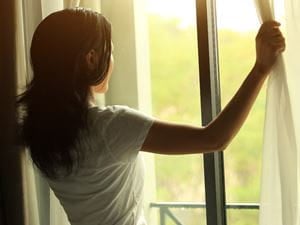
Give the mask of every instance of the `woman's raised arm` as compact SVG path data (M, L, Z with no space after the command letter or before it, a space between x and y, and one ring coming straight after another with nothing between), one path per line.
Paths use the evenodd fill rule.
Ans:
M172 123L164 122L156 120L150 129L141 151L151 152L161 154L181 154L204 153L220 150L224 150L239 130L246 119L257 96L272 67L275 63L278 56L285 48L285 41L279 29L280 23L273 21L269 21L262 24L256 37L256 60L254 66L237 92L228 104L212 122L205 127L201 127Z

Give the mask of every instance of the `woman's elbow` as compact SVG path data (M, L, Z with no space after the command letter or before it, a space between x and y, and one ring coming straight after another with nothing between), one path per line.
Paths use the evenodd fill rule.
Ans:
M215 140L217 141L214 141L208 144L207 151L208 149L207 153L220 151L224 151L226 149L229 144L230 143L219 140Z
M229 140L221 140L217 143L217 147L218 151L224 151L228 146L230 142Z
M223 151L227 148L231 141L231 138L223 134L219 134L218 132L208 131L207 140L207 146L208 152Z

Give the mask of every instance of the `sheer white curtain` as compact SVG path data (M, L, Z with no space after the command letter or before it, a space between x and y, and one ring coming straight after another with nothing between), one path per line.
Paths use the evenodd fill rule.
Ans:
M262 178L260 210L260 225L300 225L299 215L300 215L298 203L299 199L298 189L299 185L299 141L300 135L299 116L300 101L296 99L300 93L299 84L300 63L298 62L300 51L299 45L300 35L300 28L296 21L299 21L300 11L300 3L296 0L256 0L256 3L259 15L262 21L276 19L282 23L282 27L286 40L287 48L283 56L279 58L277 63L268 82L265 124L263 155ZM283 11L282 17L278 18L275 17L277 11L276 8Z
M30 225L69 225L67 218L60 204L46 182L34 167L27 153L24 153L23 162L23 176L24 180L23 185L24 189L25 209L25 217L26 221L25 224ZM17 7L17 50L18 48L17 61L18 87L24 87L26 80L26 76L31 74L29 55L30 44L34 30L41 20L51 13L55 11L63 9L65 7L74 7L79 5L80 1L78 0L25 0L23 1L18 1Z

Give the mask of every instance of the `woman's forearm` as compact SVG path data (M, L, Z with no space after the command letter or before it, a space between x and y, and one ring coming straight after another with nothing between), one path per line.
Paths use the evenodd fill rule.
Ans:
M211 135L215 139L213 140L219 144L216 145L223 149L230 143L230 142L237 133L246 119L265 80L266 80L267 76L264 72L259 71L258 67L255 65L237 92L231 100L218 116L205 128Z

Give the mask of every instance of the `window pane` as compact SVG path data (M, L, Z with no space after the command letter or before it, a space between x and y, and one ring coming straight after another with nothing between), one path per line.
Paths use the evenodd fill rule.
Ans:
M159 213L162 217L161 222L160 224L171 225L176 225L175 221L180 222L180 224L187 225L206 225L206 212L205 208L191 208L187 209L183 208L157 208L156 210L158 215Z
M255 61L255 38L259 25L253 0L217 0L217 7L218 28L219 48L219 57L222 109L233 96L243 82ZM225 170L226 198L227 202L240 203L259 202L260 186L261 154L262 148L265 100L265 86L257 99L255 104L248 118L240 131L236 137L225 152L224 156L225 162ZM227 211L228 225L235 225L258 224L258 210L237 210L231 209Z
M227 211L227 217L228 225L234 224L235 225L251 225L258 224L258 212L259 214L258 210L248 210L234 209L230 209L228 210Z
M153 115L162 120L186 123L200 126L201 122L198 69L197 40L195 12L195 0L147 0L149 17L149 22L151 70ZM202 155L178 156L169 156L155 155L157 186L157 201L197 201L204 202L205 199ZM198 219L203 221L207 220L199 212ZM187 213L188 216L194 213Z

